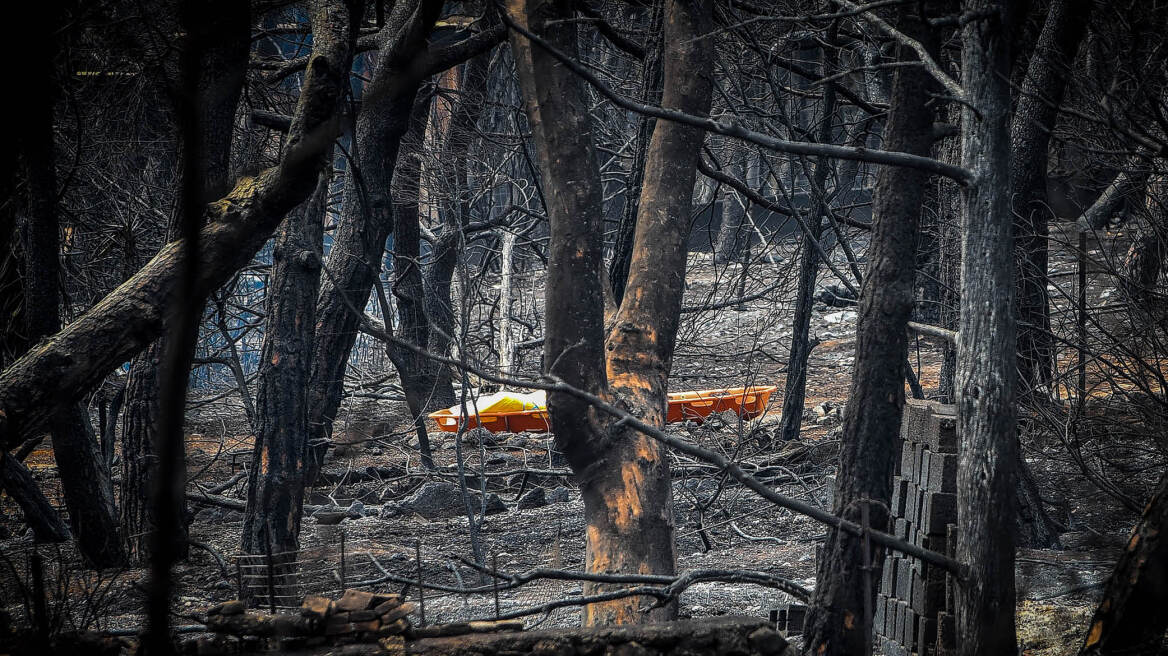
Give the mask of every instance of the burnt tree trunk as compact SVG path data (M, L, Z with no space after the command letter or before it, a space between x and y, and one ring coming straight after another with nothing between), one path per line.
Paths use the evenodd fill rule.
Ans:
M394 175L392 200L394 245L391 257L393 274L391 292L395 300L398 314L398 337L423 350L428 348L430 333L422 271L420 198L422 169L420 161L430 114L431 98L427 95L416 102L410 118L410 126L403 138ZM434 463L426 426L426 413L438 407L434 402L437 368L430 358L399 345L387 344L387 351L398 373L419 444L421 463L426 469L434 469Z
M311 484L321 467L342 393L347 361L376 276L380 273L382 254L393 224L391 194L393 174L401 139L408 128L410 115L419 86L419 78L409 70L418 52L422 50L443 5L439 0L423 0L419 3L396 3L378 35L379 53L371 82L364 91L356 123L353 160L345 180L342 211L325 267L330 274L322 278L318 300L309 392L309 446L307 483Z
M430 351L442 356L449 356L455 331L455 318L452 295L452 281L465 240L465 230L470 218L469 191L466 187L468 182L468 160L476 126L484 108L489 78L489 54L484 53L469 60L460 73L461 97L452 112L449 131L444 145L445 159L450 167L449 177L456 181L456 198L442 214L442 233L432 247L432 257L426 268L424 281L428 316L434 329L430 336ZM435 383L433 403L439 407L448 407L456 403L451 368L439 363Z
M1035 49L1030 58L1012 120L1011 131L1011 196L1014 215L1018 329L1018 363L1022 403L1051 384L1055 353L1050 321L1047 270L1050 209L1047 200L1047 174L1051 136L1067 85L1070 67L1085 33L1093 3L1088 0L1057 0L1052 2ZM1043 548L1058 545L1057 529L1043 508L1037 484L1028 473L1024 460L1018 462L1018 534L1020 546Z
M289 214L277 232L273 254L273 268L267 288L268 300L256 395L256 435L250 471L241 547L245 553L262 554L268 548L275 554L297 551L305 486L304 478L308 439L308 416L307 393L320 274L320 252L332 170L325 170L320 176L317 187L309 201Z
M797 281L797 294L792 329L791 343L785 379L780 431L781 440L788 441L799 437L806 395L807 366L810 353L814 346L810 338L810 323L819 264L818 252L812 243L819 241L822 234L827 200L821 196L817 201L814 216L807 221L808 228L803 237ZM822 117L816 138L819 143L830 143L832 139L835 108L835 86L831 84L825 88ZM830 162L823 156L815 159L812 188L813 193L820 194L825 188ZM825 77L834 74L836 66L836 52L830 44L822 50L822 72ZM903 372L903 364L897 370Z
M661 120L655 124L649 146L638 208L633 253L625 294L606 339L606 369L611 393L645 421L661 427L665 424L668 374L671 368L683 294L689 225L698 158L705 134L699 129ZM674 573L676 563L669 464L664 446L644 435L624 428L615 437L605 456L618 465L591 472L582 488L586 509L589 567L591 571ZM666 3L664 22L664 79L662 106L701 116L709 114L712 90L711 78L693 72L707 70L712 64L712 45L705 36L712 22L711 3L701 0L673 0ZM586 624L619 624L640 622L637 599L626 599L589 606L585 615ZM677 607L669 606L655 616L675 617ZM586 585L586 595L602 592L604 585Z
M1047 285L1048 245L1050 212L1046 191L1050 139L1067 85L1070 68L1083 37L1093 4L1090 0L1056 0L1051 3L1035 49L1030 58L1012 120L1011 131L1011 181L1010 194L1014 208L1016 258L1019 366L1023 400L1040 387L1050 386L1053 374L1054 343L1051 331Z
M198 155L197 170L188 172L199 181L202 202L209 202L226 191L235 114L246 72L250 42L250 11L237 3L223 3L207 9L217 16L203 28L215 35L200 46L198 73L193 83L197 100L194 121L198 144L180 144L181 148L196 148ZM132 360L127 386L122 438L123 473L121 487L121 524L131 559L143 563L148 557L155 521L149 501L154 485L153 471L157 464L160 417L161 369L170 343L165 335ZM172 216L167 232L168 242L181 238L182 210ZM186 521L180 521L176 542L180 559L187 556ZM186 513L185 498L179 495L173 512L181 519ZM202 317L202 301L195 315Z
M854 371L848 403L854 409L845 415L834 501L834 514L857 524L866 516L870 528L887 532L898 437L905 397L903 367L907 353L907 324L913 313L917 230L929 176L921 170L885 166L879 170L874 191L872 236L868 251L869 265L859 304ZM830 530L818 567L814 599L804 638L804 652L811 654L866 654L871 652L872 632L870 610L874 605L884 553L882 548L864 556L864 539L838 530ZM924 68L900 68L894 78L890 98L891 111L884 132L885 149L927 156L933 143L932 132L919 127L932 125L935 116L929 102L937 87ZM926 24L916 10L900 10L899 29L935 53L940 35Z
M71 533L56 510L44 496L27 468L12 455L6 452L0 452L0 486L21 509L26 522L32 530L37 542L56 543L66 541L71 537Z
M1126 547L1120 557L1091 623L1080 654L1085 656L1161 654L1168 623L1168 473L1161 479L1138 524L1134 527Z
M60 266L59 227L57 205L57 182L54 157L53 108L55 95L54 50L52 10L44 10L32 28L44 31L40 47L44 52L37 53L31 66L35 79L30 81L29 114L21 126L19 137L25 183L26 215L23 222L24 273L23 277L25 334L31 342L52 335L61 329ZM120 543L110 474L101 456L85 405L74 400L51 414L49 426L54 456L73 534L79 551L89 565L99 568L121 565L125 559Z
M16 209L12 203L5 207L0 207L0 268L0 370L8 366L20 355L27 351L31 345L25 333L23 310L23 298L24 294L22 275L23 266L16 223ZM5 197L9 197L14 183L11 179L14 175L14 171L7 178L0 192Z
M962 30L962 81L968 105L963 110L963 163L977 176L965 191L963 222L961 306L956 383L960 449L958 483L958 525L961 531L956 558L969 568L956 596L956 633L960 655L1016 654L1014 560L1015 468L1018 461L1017 416L1016 318L1012 310L1014 290L1013 227L1009 197L1002 191L1010 188L1010 151L1008 115L1010 106L1008 4L1002 0L962 0L962 13L985 17L965 24Z
M741 261L742 252L751 239L749 223L747 216L749 209L749 202L745 197L729 188L722 195L722 217L714 245L713 260L717 263L726 264ZM753 189L757 190L758 176L757 160L743 166L742 157L755 158L755 153L743 148L737 148L727 166L727 173L742 180Z
M614 243L612 260L609 266L609 283L615 302L619 304L623 299L631 265L638 212L638 204L643 184L645 162L656 119L648 116L637 116L638 125L633 157L625 187L625 202ZM653 39L651 46L646 48L641 72L640 101L659 106L661 100L661 91L663 82L662 41L659 37ZM661 34L661 7L654 2L648 9L649 35Z
M545 50L515 33L511 41L540 166L551 227L547 286L544 355L550 374L571 385L625 404L631 411L658 425L664 422L666 389L684 286L685 244L698 154L704 133L672 122L656 121L647 156L627 287L605 342L601 241L603 223L599 175L582 83ZM673 573L675 565L672 505L668 464L660 445L647 437L612 425L579 399L561 392L548 395L553 433L581 485L585 506L587 570L594 572L632 572ZM666 3L663 105L703 116L709 111L711 88L708 77L691 73L707 69L712 57L706 33L711 19L708 3L677 0ZM567 5L549 0L512 0L507 7L513 18L569 56L576 56L576 31ZM636 598L589 605L584 611L585 624L621 624L645 621ZM604 586L588 584L586 594L603 590ZM652 615L669 616L676 610L668 607Z

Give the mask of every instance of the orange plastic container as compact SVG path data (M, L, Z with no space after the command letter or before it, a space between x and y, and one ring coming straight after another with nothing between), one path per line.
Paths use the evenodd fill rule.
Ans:
M711 413L731 411L746 419L752 419L763 413L775 386L754 386L742 388L733 388L670 393L666 420L670 423L688 420L700 423ZM492 432L547 432L549 428L547 409L506 412L485 412L468 416L467 429L481 426ZM429 414L441 430L447 432L458 432L459 416L446 408Z

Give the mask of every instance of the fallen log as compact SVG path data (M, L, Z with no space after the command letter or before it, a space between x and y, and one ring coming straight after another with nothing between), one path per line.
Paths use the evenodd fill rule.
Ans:
M28 469L18 460L9 453L4 452L0 461L0 485L22 510L26 522L32 529L38 542L63 543L70 538L70 531L58 513L41 492Z
M240 511L244 511L246 505L244 501L200 491L188 491L185 493L188 500Z
M734 654L768 656L783 656L794 653L788 642L763 619L740 616L724 616L653 624L555 629L528 632L472 633L450 637L424 638L405 641L405 653L414 656L479 656L483 654L546 653L568 656L602 653L634 653L646 655L691 654Z

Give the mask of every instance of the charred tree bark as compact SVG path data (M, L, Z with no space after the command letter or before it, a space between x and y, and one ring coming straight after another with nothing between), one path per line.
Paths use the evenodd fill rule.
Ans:
M1008 3L998 0L962 0L962 13L985 17L962 26L962 81L968 104L963 110L963 160L977 178L966 190L963 220L961 317L958 338L957 402L960 449L958 484L958 560L969 568L956 596L957 643L960 655L1016 654L1014 562L1015 467L1018 461L1017 412L1016 317L1012 311L1014 290L1013 227L1009 198L1002 191L1010 188L1008 112L1010 107Z
M512 44L540 166L551 227L546 295L545 360L551 376L605 398L616 398L647 421L664 423L666 380L670 368L684 282L685 244L698 153L704 133L673 122L657 121L651 139L638 211L628 286L606 342L604 332L601 239L603 223L599 176L582 82L544 50L515 33ZM557 442L579 479L585 504L587 569L594 572L672 572L675 566L671 494L668 465L660 446L645 436L609 424L586 403L565 393L549 394L552 427ZM699 115L709 112L711 88L709 78L692 72L706 70L711 58L709 41L703 37L711 20L708 3L677 0L666 5L663 105ZM507 7L513 19L571 57L576 54L576 33L567 4L545 0L512 0ZM592 604L583 611L586 625L643 622L637 599ZM657 614L669 616L674 610L667 608ZM589 584L586 593L603 588Z
M915 283L916 241L929 175L919 170L885 166L879 170L874 191L872 236L867 255L870 262L860 300L854 371L848 405L861 410L846 412L833 512L849 521L860 523L865 515L872 530L887 531L897 442L905 399L903 367L907 353L907 324L912 315ZM818 568L814 599L804 638L804 652L811 654L866 654L871 652L872 632L870 610L874 605L884 553L882 548L865 555L864 539L838 530L830 530ZM932 125L934 117L929 98L939 90L924 68L902 68L895 74L890 97L891 108L883 143L888 150L928 156L933 142L932 132L919 127ZM940 35L925 23L916 9L901 9L897 28L935 53Z
M33 341L56 333L61 327L59 224L57 206L57 182L54 159L53 108L55 95L54 49L52 10L43 10L33 28L42 31L40 48L31 67L35 79L30 81L30 108L19 134L25 184L26 215L23 222L24 272L23 276L25 335ZM83 404L73 401L52 414L49 426L55 460L73 534L82 557L93 567L104 568L122 564L125 559L120 543L110 475L100 454L87 410Z
M548 54L514 31L510 41L539 166L551 233L548 248L548 274L546 282L544 360L547 373L573 386L608 397L607 380L604 371L603 291L601 285L603 217L598 165L595 156L587 98L581 81ZM604 435L602 418L587 403L567 394L553 393L548 396L552 433L571 466L582 473L594 462L601 467L612 463L596 463L599 437ZM544 38L556 48L572 56L577 54L577 35L570 9L556 0L509 0L506 9L512 20Z
M424 281L428 316L433 328L430 337L430 351L439 355L449 356L451 349L451 339L455 332L455 317L452 294L452 281L465 240L465 230L469 223L470 213L469 192L466 187L468 180L468 161L476 126L484 108L489 78L489 54L484 53L469 60L460 73L461 94L457 106L453 109L447 138L444 147L445 153L444 160L450 163L449 177L457 182L456 191L457 197L442 213L442 231L436 243L432 244L432 257L426 268ZM456 403L451 368L438 363L433 402L437 407L448 407Z
M1018 329L1018 366L1023 403L1041 388L1048 387L1052 381L1055 352L1050 320L1047 270L1050 209L1047 200L1047 179L1050 139L1067 85L1070 67L1085 33L1093 4L1088 0L1055 0L1050 6L1034 52L1030 58L1011 124L1011 196L1014 215ZM1025 461L1018 461L1018 539L1022 546L1044 548L1058 544L1057 529L1043 508L1037 484L1026 470Z
M268 299L256 397L256 435L250 472L241 548L245 553L262 554L268 548L275 554L297 551L305 486L305 462L308 440L308 415L307 394L320 275L320 252L332 170L326 170L321 174L315 191L309 201L289 214L277 232L273 255L273 268L268 287Z
M1121 555L1094 616L1081 650L1080 655L1146 655L1161 654L1168 623L1168 473L1161 479L1139 522L1133 530L1124 551Z
M0 288L0 370L6 367L30 348L31 344L25 333L25 323L23 315L23 299L24 293L22 276L23 264L20 252L15 216L16 208L11 205L0 208ZM10 197L13 182L7 182L0 192L5 197ZM14 177L15 171L8 178Z
M643 186L644 170L650 140L657 119L647 116L639 116L634 158L631 164L625 190L625 202L613 249L612 261L609 267L609 283L615 303L620 304L623 300L633 254L639 200ZM642 67L640 98L643 102L660 105L663 80L662 47L664 43L657 37L651 47L646 49ZM649 34L661 34L661 7L655 2L648 9Z
M18 460L7 452L0 452L0 486L21 509L26 523L30 526L37 541L41 542L58 543L69 539L71 534L58 512L44 496L27 468Z
M379 274L384 248L394 222L391 195L393 175L401 140L406 131L421 78L410 69L437 19L443 3L437 0L423 0L419 3L396 3L378 35L378 62L368 87L364 92L356 123L354 156L345 181L342 212L325 267L330 274L322 279L317 308L309 393L309 437L308 484L316 478L326 452L333 421L340 403L349 354L356 338L360 317L368 301L375 277Z
M1016 258L1019 366L1023 399L1038 388L1051 384L1055 344L1051 332L1047 286L1048 244L1050 212L1046 192L1050 140L1067 84L1069 71L1085 32L1093 4L1090 0L1055 0L1050 6L1034 52L1030 58L1011 124L1011 196L1014 210Z
M803 237L798 276L797 294L783 400L780 431L781 440L788 441L799 437L806 395L807 362L814 345L810 339L810 322L819 263L818 251L811 242L818 242L822 234L825 214L828 210L825 198L819 197L817 201L814 217L808 221L808 228ZM835 87L830 85L824 89L823 118L816 137L819 143L831 143L835 109ZM827 157L819 157L815 160L812 189L815 194L823 191L830 167ZM823 76L833 75L836 67L834 47L830 44L822 50ZM903 372L903 364L897 370ZM830 34L827 39L834 40Z
M403 139L395 173L392 204L394 244L391 258L393 276L392 291L398 311L398 337L423 350L428 348L430 333L422 271L420 199L422 173L420 161L430 114L431 98L427 95L416 102L410 118L410 127ZM386 350L397 370L419 443L421 464L431 470L434 464L426 426L426 413L440 406L434 403L437 368L430 358L402 346L388 344Z
M657 121L650 140L638 210L633 253L625 295L606 340L606 368L611 392L645 421L664 427L667 401L667 381L672 362L683 292L690 216L699 153L705 136L703 131L673 122ZM589 569L595 571L673 573L675 569L674 531L669 463L663 445L637 432L624 429L617 433L606 457L618 465L599 470L582 490L586 505ZM664 80L662 106L704 117L710 111L712 82L708 75L694 74L712 66L712 46L705 36L712 22L712 4L703 0L672 0L666 3L664 22ZM587 624L625 624L639 621L637 600L627 599L589 606L584 617ZM675 617L677 608L670 606L656 616ZM603 585L586 586L586 595L604 590Z
M194 118L198 144L180 144L181 148L195 148L199 155L193 171L187 172L198 180L203 202L209 202L227 192L232 136L236 110L246 72L250 42L250 13L244 5L227 1L205 9L214 17L202 28L213 37L200 44L198 72L193 81L197 101ZM153 470L157 464L160 397L162 386L160 369L169 345L165 335L132 360L127 389L122 439L124 472L121 487L121 522L130 555L135 562L144 562L148 557L155 521L148 501L154 486ZM167 231L168 242L180 239L183 218L181 209L173 215ZM181 559L187 556L186 522L182 520L176 541ZM186 508L185 498L179 495L174 513L183 518ZM202 302L195 315L202 316Z

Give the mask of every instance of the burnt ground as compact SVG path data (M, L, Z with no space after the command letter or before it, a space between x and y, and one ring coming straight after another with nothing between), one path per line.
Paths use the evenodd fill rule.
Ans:
M417 542L421 542L421 576L426 583L461 588L484 584L476 571L459 560L475 558L466 516L428 519L411 512L384 518L381 510L408 497L429 480L452 481L460 445L468 472L550 470L547 435L508 435L498 445L456 444L454 436L432 430L441 477L421 470L403 403L365 398L346 402L337 430L338 439L352 442L333 452L322 483L308 494L310 507L361 504L365 510L335 526L304 518L299 586L288 594L329 593L350 586L375 580L374 589L417 592L403 582L418 579ZM1026 443L1028 459L1058 519L1067 529L1060 550L1022 550L1019 555L1019 633L1027 654L1073 654L1121 543L1138 516L1090 483L1055 433L1037 431ZM811 328L819 343L812 354L802 437L788 444L773 442L782 392L773 396L767 415L748 423L718 418L702 426L672 426L689 438L752 465L782 493L829 507L840 417L829 409L846 405L854 353L855 309L817 306ZM674 457L679 572L710 568L762 570L813 588L815 545L825 531L812 521L772 507L737 486L720 487L716 473L698 463ZM674 390L755 384L783 384L790 311L789 290L777 290L774 295L732 308L686 314L674 375ZM487 492L498 494L507 510L480 519L480 554L509 575L537 568L580 570L584 559L582 504L569 476L516 474L487 478ZM177 624L198 623L200 609L238 595L236 559L243 515L235 510L192 503L191 539L200 544L177 569ZM139 627L143 569L98 573L83 572L70 548L42 549L49 561L51 595L72 600L63 605L59 624L114 629ZM208 488L232 478L252 444L239 402L229 395L189 412L188 460L195 484ZM759 616L793 599L778 590L737 584L700 583L680 596L681 616L740 614ZM0 500L3 606L20 622L25 615L18 579L26 581L30 541L9 498ZM1134 429L1116 437L1108 429L1117 407L1106 398L1099 398L1094 431L1080 443L1107 438L1118 454L1109 464L1125 461L1135 470L1125 485L1134 497L1146 491L1155 468L1137 464L1148 461L1147 434ZM430 591L425 596L426 622L495 617L494 595ZM545 580L497 593L502 614L581 595L579 583ZM735 264L720 269L696 255L686 304L706 304L742 272ZM795 256L777 250L751 264L746 289L757 289L791 273ZM911 354L927 393L936 390L941 358L940 345L927 338L914 341ZM51 452L40 449L27 461L51 498L60 501ZM535 487L568 489L567 501L518 510L517 497ZM568 626L578 621L578 607L525 616L529 626ZM239 500L246 492L241 481L220 494ZM1101 304L1111 291L1102 283L1089 290Z

